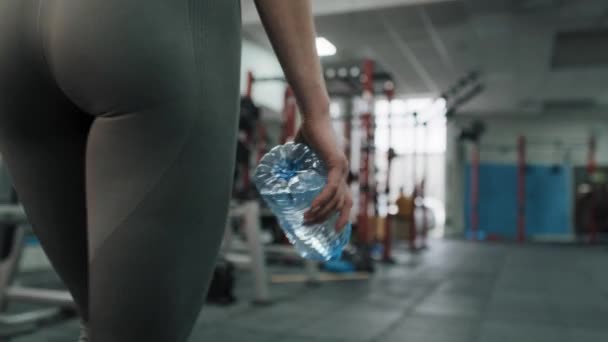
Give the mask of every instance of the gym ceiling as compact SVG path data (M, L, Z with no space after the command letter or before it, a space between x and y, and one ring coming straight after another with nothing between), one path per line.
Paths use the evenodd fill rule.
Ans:
M606 113L608 106L608 1L600 0L313 0L319 33L337 46L338 54L322 59L330 64L347 63L367 57L373 58L382 69L391 72L397 84L397 93L404 96L436 96L470 71L480 70L485 91L462 108L461 112L482 115L533 115L563 112ZM252 1L246 0L243 4L244 37L270 49L270 45L260 24Z

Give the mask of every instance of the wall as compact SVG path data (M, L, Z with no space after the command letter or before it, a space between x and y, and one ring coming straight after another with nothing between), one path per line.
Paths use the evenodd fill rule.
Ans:
M572 239L572 230L573 214L571 209L572 189L571 183L573 171L569 168L560 169L557 173L551 166L539 165L528 165L525 174L526 183L525 192L525 233L526 239ZM513 164L486 163L481 163L479 171L478 212L478 232L489 238L513 240L517 238L518 226L518 167ZM468 237L471 229L471 219L470 166L466 166L464 181L464 214Z
M277 77L284 76L281 67L274 53L249 41L244 39L242 49L241 76L241 94L245 94L246 84L246 76L248 71L252 71L256 77ZM270 82L256 83L253 88L252 96L255 103L269 108L278 113L282 112L285 87L284 82Z
M461 236L466 226L467 186L467 168L471 153L470 144L457 144L457 137L462 127L467 127L474 118L482 118L486 125L486 132L481 139L481 167L499 169L505 166L501 171L515 173L506 169L515 166L517 161L516 140L520 134L526 136L529 143L527 150L527 163L536 170L534 178L530 178L532 170L528 172L528 181L532 182L527 195L529 199L528 211L538 215L530 224L551 216L556 207L542 206L550 200L541 196L549 194L554 197L561 196L555 203L563 207L569 220L572 215L572 187L572 166L586 166L588 152L587 143L592 132L597 138L597 160L600 165L608 165L608 120L600 115L569 115L553 113L533 116L513 115L506 117L456 116L448 126L448 149L446 157L447 174L446 179L448 233ZM544 171L557 164L565 166L566 171L559 181L568 184L558 184L548 181L552 176ZM562 237L572 232L572 225L569 221L567 232L563 233L563 227L555 230L562 230ZM514 183L510 176L501 184ZM547 177L537 177L543 174Z
M528 160L533 163L544 164L553 164L561 158L574 165L585 165L587 158L587 145L589 138L592 133L598 137L598 160L602 163L608 163L608 121L606 116L599 116L567 115L559 114L551 115L550 114L529 117L523 116L500 117L483 119L486 124L486 132L482 139L482 161L513 163L516 159L516 153L514 148L509 149L499 148L507 146L514 147L518 135L525 135L529 143L528 149ZM454 123L458 126L462 127L467 125L472 121L472 117L456 117Z

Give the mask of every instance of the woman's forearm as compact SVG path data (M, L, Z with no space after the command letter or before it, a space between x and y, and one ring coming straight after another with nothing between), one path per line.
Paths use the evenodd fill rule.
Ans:
M327 116L329 111L329 99L320 64L317 54L315 42L316 36L310 0L255 0L262 21L288 80L293 89L303 115L305 119L317 116Z

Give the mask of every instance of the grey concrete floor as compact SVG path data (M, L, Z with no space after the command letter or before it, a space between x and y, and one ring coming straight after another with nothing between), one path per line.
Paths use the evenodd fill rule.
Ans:
M204 309L194 330L191 341L236 342L376 342L608 342L608 250L604 247L497 244L456 241L435 241L429 250L414 256L400 255L398 265L380 266L371 280L330 283L312 289L301 284L273 285L274 305L263 307L252 306L248 301L252 296L250 275L239 272L237 294L240 302L228 308L208 306ZM69 322L13 340L17 342L67 342L76 340L77 322Z

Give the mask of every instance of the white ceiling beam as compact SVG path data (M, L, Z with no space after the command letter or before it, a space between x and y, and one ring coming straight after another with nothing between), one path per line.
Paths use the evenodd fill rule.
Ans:
M445 67L453 73L456 69L447 49L446 46L434 25L431 18L423 6L419 10L419 14L426 30L429 35L432 43Z
M379 19L392 43L398 52L404 57L406 61L410 63L416 73L430 92L437 94L440 91L438 86L428 71L420 61L412 49L402 38L389 22L388 18L381 14L377 14Z
M414 5L442 2L457 1L455 0L312 0L314 16L316 16L354 12L401 6ZM242 0L242 14L243 24L254 24L260 22L253 0Z

